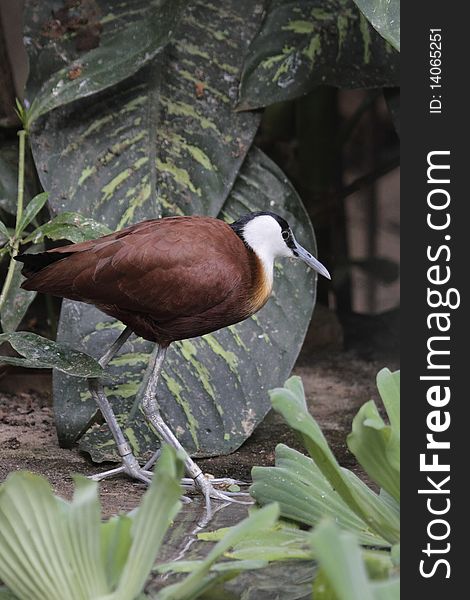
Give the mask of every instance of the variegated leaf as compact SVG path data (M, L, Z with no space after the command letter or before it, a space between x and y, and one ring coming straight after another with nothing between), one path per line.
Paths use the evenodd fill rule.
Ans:
M252 44L244 65L238 108L243 110L256 108L304 95L317 85L331 85L343 88L366 88L398 85L399 53L377 33L358 9L352 0L273 0L260 32Z
M400 50L400 0L353 0L371 24L395 49Z
M33 151L42 185L50 193L49 202L52 211L70 210L80 212L114 228L147 218L178 214L217 214L230 190L259 123L259 116L254 114L236 115L232 111L237 92L238 76L248 45L260 23L262 2L226 0L218 6L198 1L188 2L169 46L135 75L109 90L52 111L32 133ZM102 2L101 19L104 37L108 27L136 18L142 3ZM42 54L31 53L31 71L36 74L48 56L46 48ZM41 38L44 24L31 19L28 30L33 39ZM70 42L61 37L54 42L66 51ZM249 23L244 17L251 13Z
M181 15L183 4L182 0L152 0L148 2L100 2L66 3L61 7L55 2L28 2L25 32L31 58L36 59L37 69L31 73L28 84L28 93L30 106L27 117L28 125L32 123L42 115L58 107L102 91L128 78L146 64L165 47Z

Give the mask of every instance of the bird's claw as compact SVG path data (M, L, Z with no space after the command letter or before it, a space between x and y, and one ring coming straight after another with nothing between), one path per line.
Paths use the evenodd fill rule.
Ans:
M213 483L233 485L235 484L235 480L213 479L209 479L202 473L193 479L196 486L202 493L205 499L207 512L210 516L211 510L211 499L232 503L247 505L254 503L248 494L249 493L241 492L222 491L215 488ZM235 498L237 496L244 496L247 500L242 500ZM244 482L237 482L237 485L242 483Z
M134 479L148 485L150 484L153 473L140 466L136 458L131 454L122 457L122 464L118 467L104 472L89 476L89 479L96 481L100 481L113 476L121 474L125 474ZM190 503L191 499L186 496L180 498L183 503Z
M247 505L253 502L246 492L228 490L232 486L244 486L249 485L245 482L230 478L209 478L202 473L194 478L182 478L181 483L185 489L194 491L200 490L205 498L207 513L211 514L211 499L220 501ZM89 478L95 481L101 481L107 478L121 474L125 474L134 479L147 485L151 483L153 472L146 470L147 465L142 468L133 454L127 454L122 457L122 464L118 467L104 472L89 476ZM186 503L192 501L184 495L181 500ZM236 498L244 496L244 500ZM217 489L217 486L223 489Z
M239 480L231 478L215 478L211 476L201 474L195 478L188 477L181 479L181 485L189 490L195 490L200 487L196 481L199 477L203 477L213 485L228 493L235 495L245 493L240 491L234 492L230 491L229 487L236 486L246 486L250 485L249 483Z
M133 454L128 454L122 457L122 464L118 467L104 472L89 476L89 478L95 481L100 481L119 474L125 474L132 478L148 485L151 481L152 473L140 467L139 463Z

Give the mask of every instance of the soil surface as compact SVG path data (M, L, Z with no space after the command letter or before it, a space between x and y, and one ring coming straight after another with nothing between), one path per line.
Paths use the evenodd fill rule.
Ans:
M59 495L69 499L73 489L72 475L76 473L91 474L113 467L108 464L95 465L77 450L60 448L57 441L51 404L51 379L49 373L17 372L8 373L0 382L0 481L4 480L11 471L25 469L45 475ZM363 477L347 448L345 440L350 430L352 419L361 405L371 398L378 400L375 379L376 373L384 366L394 369L399 367L394 359L365 357L356 350L316 352L312 355L309 347L309 355L301 354L294 372L302 377L310 410L318 421L340 463L354 470ZM275 445L281 442L302 450L295 436L279 415L271 412L242 447L232 455L198 460L204 472L220 477L227 476L249 480L251 467L255 465L273 465ZM145 490L144 486L122 476L103 481L100 488L104 517L136 507Z

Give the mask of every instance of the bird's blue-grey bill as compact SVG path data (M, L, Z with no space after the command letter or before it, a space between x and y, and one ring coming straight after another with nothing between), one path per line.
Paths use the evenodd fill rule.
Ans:
M296 251L299 259L303 261L310 267L328 279L332 279L328 271L325 266L314 257L306 250L299 244L295 240Z

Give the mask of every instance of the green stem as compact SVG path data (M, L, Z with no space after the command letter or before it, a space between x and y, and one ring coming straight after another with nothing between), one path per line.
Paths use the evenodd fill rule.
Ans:
M23 212L24 193L25 149L27 132L23 130L18 131L19 141L18 179L17 204L16 229L11 248L11 256L7 274L0 297L0 312L1 312L10 288L13 277L16 264L14 258L18 253L20 240L17 231Z
M25 161L25 143L27 134L25 130L21 130L18 132L19 140L19 152L18 175L18 184L17 207L16 227L18 227L23 212L24 190Z

